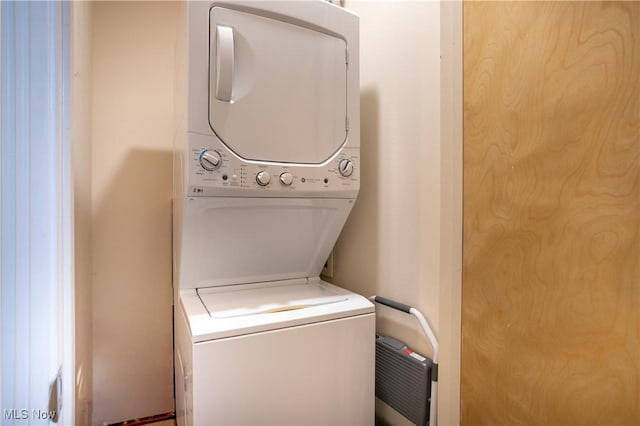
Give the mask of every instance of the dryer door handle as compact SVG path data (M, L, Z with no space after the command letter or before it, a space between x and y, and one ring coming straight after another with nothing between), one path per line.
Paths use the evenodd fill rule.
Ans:
M233 78L234 68L234 33L232 27L218 25L216 29L216 82L215 95L218 100L228 102L232 101Z

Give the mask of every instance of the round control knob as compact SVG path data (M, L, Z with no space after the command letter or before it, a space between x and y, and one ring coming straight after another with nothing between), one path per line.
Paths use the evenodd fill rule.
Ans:
M293 177L291 173L287 172L284 172L280 174L279 179L281 184L285 186L289 186L291 185L293 181Z
M200 163L202 167L206 170L211 171L215 170L221 166L222 160L221 156L217 151L212 151L204 150L200 156Z
M261 171L256 174L256 182L261 186L265 186L269 184L271 178L269 173L266 171Z
M347 159L341 159L338 166L339 172L342 176L347 177L351 176L353 172L353 163L351 160Z

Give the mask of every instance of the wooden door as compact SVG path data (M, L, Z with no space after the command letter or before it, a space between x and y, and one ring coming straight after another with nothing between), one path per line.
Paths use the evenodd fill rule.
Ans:
M640 425L640 2L557 2L464 2L464 221L461 395L463 424L581 424Z

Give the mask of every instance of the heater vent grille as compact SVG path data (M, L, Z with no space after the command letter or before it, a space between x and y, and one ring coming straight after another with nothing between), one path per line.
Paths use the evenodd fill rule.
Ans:
M376 396L418 426L424 426L428 424L431 374L433 364L431 360L414 352L403 343L391 337L385 336L376 336L376 367L375 388Z

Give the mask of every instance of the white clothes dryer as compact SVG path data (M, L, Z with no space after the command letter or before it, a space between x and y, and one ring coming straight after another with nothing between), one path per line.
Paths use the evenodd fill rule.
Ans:
M176 51L176 141L174 155L174 299L176 414L179 425L287 425L369 425L374 423L374 386L375 322L373 305L366 298L320 280L319 274L349 214L358 192L360 175L359 136L358 16L324 0L296 1L252 1L190 2L183 4L180 38Z

